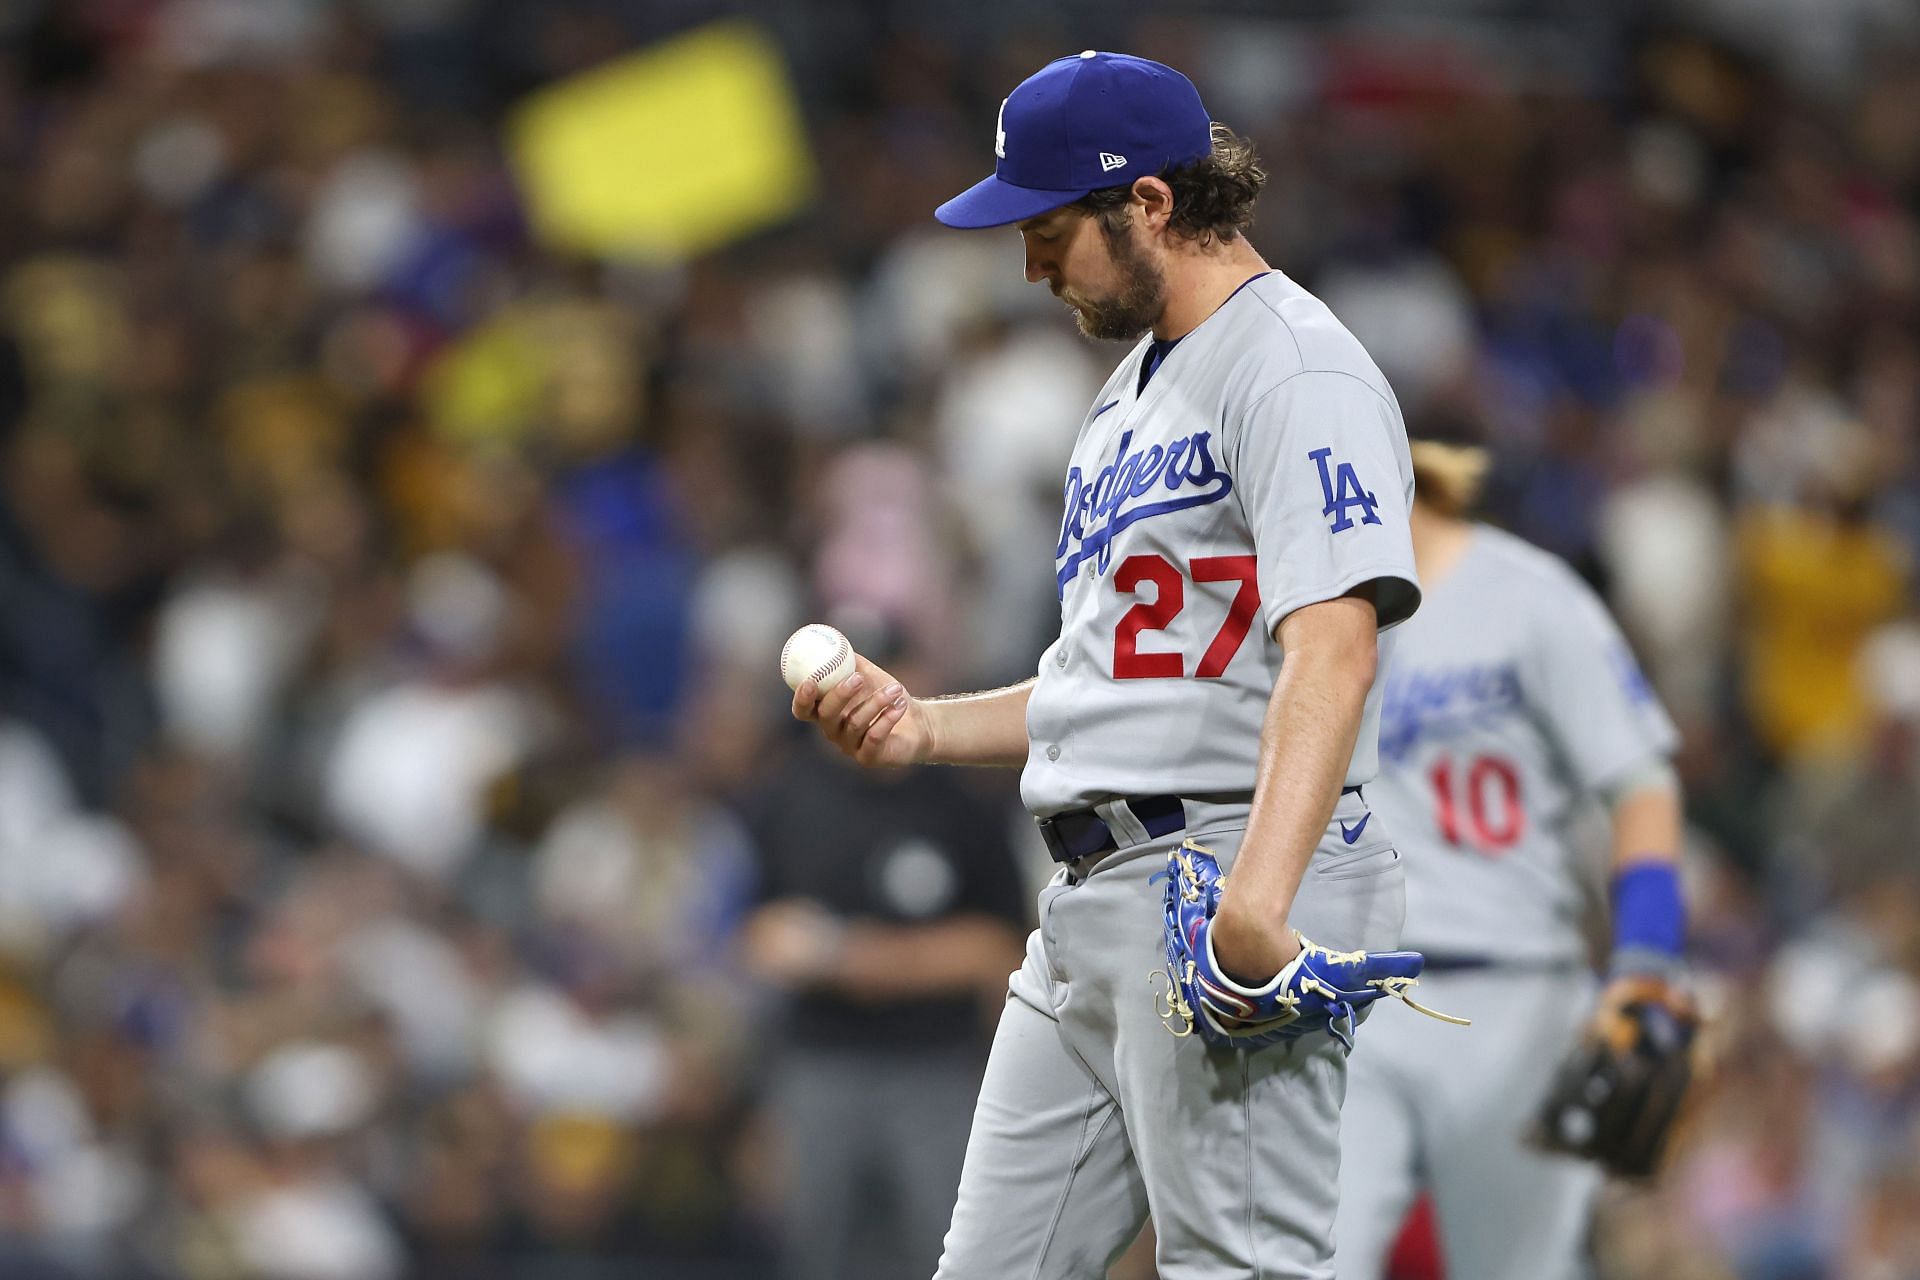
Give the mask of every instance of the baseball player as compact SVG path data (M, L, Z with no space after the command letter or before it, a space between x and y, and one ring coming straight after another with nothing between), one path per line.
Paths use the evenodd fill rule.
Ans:
M1427 956L1424 996L1473 1019L1473 1034L1429 1035L1421 1018L1378 1018L1351 1061L1337 1237L1340 1280L1378 1280L1407 1208L1423 1183L1432 1193L1446 1268L1462 1280L1557 1280L1580 1275L1590 1202L1602 1175L1593 1163L1536 1151L1525 1139L1555 1072L1594 1009L1582 881L1568 829L1584 801L1597 798L1611 811L1613 948L1603 1007L1671 988L1679 965L1684 917L1675 864L1681 822L1676 780L1668 761L1677 735L1597 596L1562 561L1506 533L1462 519L1485 463L1479 452L1419 441L1413 451L1418 487L1411 528L1426 602L1403 634L1388 681L1380 735L1381 771L1366 794L1406 855L1407 940Z
M1373 360L1318 300L1262 260L1243 235L1264 176L1246 142L1211 122L1192 83L1169 66L1090 50L1052 63L1017 87L998 111L995 173L936 211L949 227L1018 229L1028 277L1064 300L1086 336L1134 343L1087 412L1067 468L1054 564L1062 623L1034 678L1009 688L945 698L916 698L870 661L823 696L803 682L792 706L861 762L1023 766L1022 793L1061 869L1043 892L1025 963L1013 977L978 1103L939 1280L1098 1278L1153 1214L1160 1276L1173 1280L1330 1278L1346 1048L1359 1006L1417 970L1419 958L1393 952L1403 919L1400 855L1358 789L1374 775L1380 680L1392 635L1420 600L1407 523L1413 480L1400 410ZM1231 873L1219 894L1188 873L1218 864ZM1288 1025L1319 998L1318 1020Z

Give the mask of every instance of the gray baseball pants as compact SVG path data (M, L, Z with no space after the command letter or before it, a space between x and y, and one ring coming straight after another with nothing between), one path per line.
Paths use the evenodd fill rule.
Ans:
M1420 1017L1375 1019L1352 1054L1338 1233L1340 1280L1380 1280L1404 1216L1421 1185L1430 1186L1447 1273L1472 1280L1575 1280L1590 1274L1585 1249L1593 1203L1603 1179L1597 1165L1532 1149L1525 1136L1560 1064L1577 1039L1593 1005L1597 981L1584 968L1492 968L1433 974L1423 979L1417 998L1443 1011L1473 1019L1471 1032Z
M929 1272L937 1258L959 1176L971 1112L982 1074L976 1045L969 1043L956 1048L876 1054L858 1049L796 1049L783 1056L773 1080L772 1113L794 1168L784 1200L781 1242L782 1280L893 1280ZM884 1215L874 1214L876 1199L887 1207Z
M1161 884L1150 880L1183 837L1177 834L1112 853L1082 881L1064 869L1040 895L1038 930L1030 937L1025 964L1014 974L976 1109L956 1205L936 1280L1100 1280L1152 1213L1161 1280L1331 1280L1346 1057L1325 1033L1251 1051L1211 1048L1196 1035L1176 1037L1160 1017L1164 955ZM1338 824L1355 822L1367 811L1358 796L1344 796L1302 881L1291 922L1316 943L1339 948L1390 949L1398 943L1404 911L1401 860L1377 818L1356 845L1343 842ZM1192 838L1215 851L1229 870L1243 831L1201 826Z

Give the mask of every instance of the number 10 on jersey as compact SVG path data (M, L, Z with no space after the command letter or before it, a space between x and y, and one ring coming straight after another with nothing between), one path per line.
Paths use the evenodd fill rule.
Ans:
M1250 554L1194 558L1186 576L1167 558L1156 553L1129 555L1116 569L1113 580L1117 590L1134 594L1150 583L1155 590L1154 599L1137 602L1119 619L1114 636L1113 676L1117 679L1182 678L1186 673L1186 657L1180 651L1142 651L1139 646L1141 633L1166 629L1185 608L1186 582L1234 582L1239 585L1220 626L1192 674L1198 678L1220 678L1247 636L1259 605L1256 557Z
M1518 771L1510 761L1491 755L1480 755L1458 765L1452 755L1442 755L1433 762L1427 774L1434 793L1436 824L1443 838L1455 848L1467 847L1487 856L1499 856L1516 844L1524 834L1526 814L1522 806Z

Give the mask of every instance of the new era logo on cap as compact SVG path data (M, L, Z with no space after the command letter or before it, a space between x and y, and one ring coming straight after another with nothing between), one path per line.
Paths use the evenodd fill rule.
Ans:
M1094 190L1198 160L1211 150L1211 121L1192 82L1173 68L1140 57L1091 50L1054 61L1016 87L1000 106L994 130L995 174L939 207L935 217L953 227L989 227L1017 223L1072 203Z

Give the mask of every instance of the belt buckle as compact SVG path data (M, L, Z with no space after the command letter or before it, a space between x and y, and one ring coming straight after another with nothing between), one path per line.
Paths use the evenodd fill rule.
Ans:
M1105 850L1081 856L1061 863L1068 873L1070 884L1084 883L1096 869L1117 851L1114 847Z

